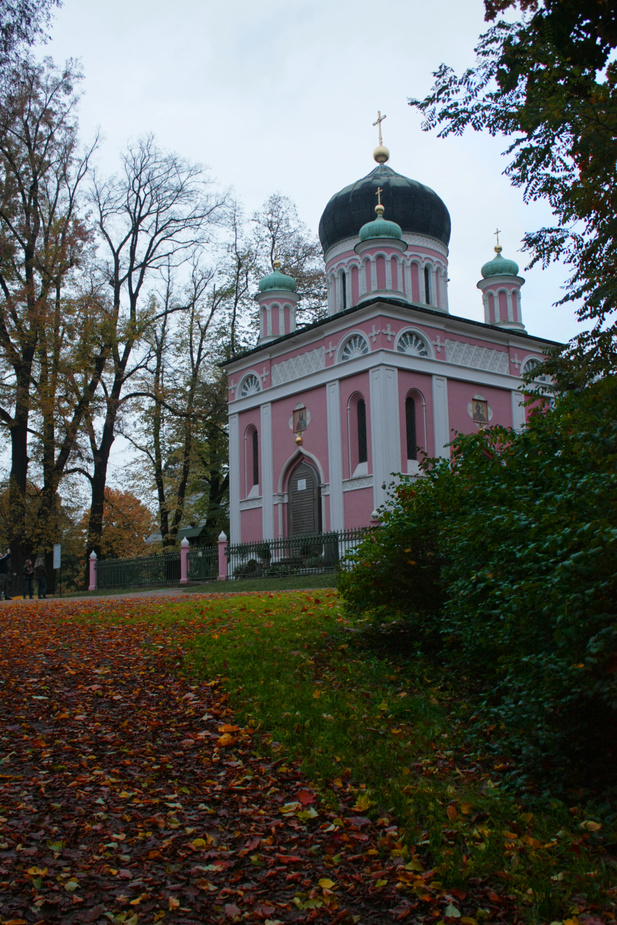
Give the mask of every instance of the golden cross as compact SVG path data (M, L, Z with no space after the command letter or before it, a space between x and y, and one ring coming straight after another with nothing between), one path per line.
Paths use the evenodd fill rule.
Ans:
M378 205L380 206L382 205L381 200L381 198L382 188L378 187L376 193L376 194L378 197Z
M495 233L496 237L496 242L497 246L500 246L499 237L500 232L501 234L501 230L497 228Z
M382 116L380 111L378 111L378 116L377 120L373 124L373 126L378 126L379 140L379 145L382 146L383 144L382 140L381 123L387 116L385 114Z

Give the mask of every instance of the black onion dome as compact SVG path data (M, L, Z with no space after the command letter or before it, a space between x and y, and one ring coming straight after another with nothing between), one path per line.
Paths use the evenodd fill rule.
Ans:
M444 203L432 189L416 181L400 175L385 164L380 164L367 175L334 195L327 204L319 223L319 236L324 252L340 241L358 235L360 228L372 219L377 201L377 188L382 187L381 199L387 220L398 224L404 233L414 233L423 234L437 239L447 246L450 238L451 224L449 213Z

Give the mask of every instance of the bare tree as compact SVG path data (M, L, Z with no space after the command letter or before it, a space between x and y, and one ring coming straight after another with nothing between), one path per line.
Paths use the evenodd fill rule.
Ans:
M108 369L102 380L103 407L100 420L90 416L88 430L92 459L92 471L88 473L92 495L87 546L100 556L104 498L110 454L122 410L131 397L125 386L145 365L148 357L146 334L168 309L154 309L147 293L162 269L177 270L191 260L206 243L223 210L223 199L212 196L209 181L203 169L174 155L160 151L150 136L125 152L121 176L94 184L93 203L103 259L101 271L111 290L107 321Z
M322 251L318 240L300 219L295 205L292 200L278 193L274 193L253 216L253 238L257 268L261 276L271 272L276 258L280 261L282 270L296 280L300 301L298 305L298 323L309 323L325 315L327 291Z
M155 297L157 323L151 324L147 336L152 351L146 373L139 377L144 388L141 404L139 436L127 435L145 461L146 483L155 485L160 530L164 547L174 545L185 515L192 516L194 509L186 493L204 494L201 483L208 479L208 473L202 470L198 450L203 443L205 431L214 425L223 431L226 423L226 410L213 421L212 404L206 399L220 372L215 362L221 358L220 340L226 291L216 287L216 272L195 266L181 300L174 295L172 274L168 271L162 289Z

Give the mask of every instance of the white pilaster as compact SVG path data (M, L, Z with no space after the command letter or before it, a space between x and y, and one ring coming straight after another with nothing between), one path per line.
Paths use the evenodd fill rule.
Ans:
M404 283L403 288L409 302L413 302L412 283L411 264L407 262L403 262L402 264L404 275Z
M397 370L392 367L380 366L370 370L370 411L374 509L380 507L386 500L387 488L395 479L396 474L401 472L401 451L398 406L398 389Z
M359 299L365 294L367 290L366 285L366 258L361 259L358 275L359 290Z
M329 464L328 479L330 487L330 521L329 530L344 530L344 510L342 484L343 480L341 433L340 394L339 380L328 383L326 397L328 450Z
M230 543L236 544L241 542L240 503L240 450L239 427L239 414L230 414L229 419L229 481L230 503Z
M445 377L439 376L432 376L433 394L433 416L435 440L435 447L434 451L436 456L448 458L450 454L449 448L447 445L451 439L450 435L448 406L447 385L447 381Z
M262 505L262 535L264 539L274 538L273 485L273 445L271 403L264 403L260 408L261 417L260 421L261 427L261 483Z
M526 422L524 403L525 399L523 394L520 391L516 390L511 392L512 410L512 427L516 432L523 430Z

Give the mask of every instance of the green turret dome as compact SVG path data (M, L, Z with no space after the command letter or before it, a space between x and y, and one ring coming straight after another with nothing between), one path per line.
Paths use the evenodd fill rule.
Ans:
M481 274L484 279L497 276L509 276L518 277L519 271L519 266L515 261L502 257L501 253L502 249L500 246L495 247L496 255L492 260L484 264L481 270Z
M391 239L402 240L402 229L397 223L383 219L384 208L382 205L378 205L375 210L378 214L376 219L363 225L359 232L359 238L361 242L374 239L390 238Z
M291 277L280 272L280 263L277 259L274 263L274 269L272 273L261 279L258 285L259 291L262 292L273 290L284 290L292 292L296 292L296 281Z

